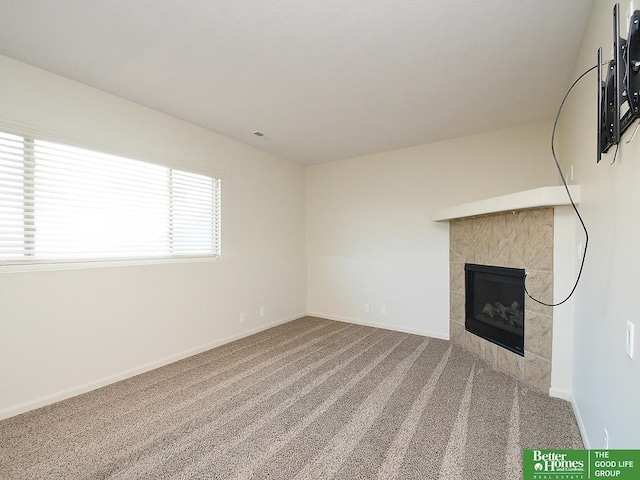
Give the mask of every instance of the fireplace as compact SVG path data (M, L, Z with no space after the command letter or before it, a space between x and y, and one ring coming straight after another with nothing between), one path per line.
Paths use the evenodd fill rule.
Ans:
M549 394L551 383L553 337L557 330L573 323L566 315L567 322L556 323L553 318L564 309L554 312L553 308L533 302L525 295L524 305L526 325L524 332L524 355L514 352L465 329L466 306L465 264L498 265L527 271L527 288L534 296L552 304L554 289L554 255L562 253L563 258L572 258L571 241L560 242L562 249L554 252L556 245L553 240L558 234L553 224L558 223L562 232L567 235L575 230L571 207L559 207L557 219L553 208L531 209L503 212L487 215L450 220L450 337L453 343L482 359L496 369L522 381L538 391ZM558 370L558 378L571 378L570 361L570 348L558 350L565 356L555 355L553 368ZM563 268L557 271L568 282L572 281L571 272ZM513 301L503 300L502 305L511 306ZM571 385L566 385L562 388L569 391Z
M524 269L491 266L465 263L465 329L470 332L511 351L524 357L524 303L525 299L524 286L525 273Z

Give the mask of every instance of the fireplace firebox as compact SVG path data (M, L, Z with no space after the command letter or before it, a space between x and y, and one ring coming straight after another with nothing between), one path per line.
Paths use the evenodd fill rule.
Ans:
M465 268L465 303L466 307L465 324L466 330L524 357L524 308L525 294L524 290L525 270L521 269L472 264L466 263Z

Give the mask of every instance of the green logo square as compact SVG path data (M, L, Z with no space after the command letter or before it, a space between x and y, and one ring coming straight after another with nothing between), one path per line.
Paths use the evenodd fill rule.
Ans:
M523 450L523 480L588 480L588 451L584 450Z
M522 462L523 470L523 480L587 480L612 478L618 480L640 480L640 450L523 450Z

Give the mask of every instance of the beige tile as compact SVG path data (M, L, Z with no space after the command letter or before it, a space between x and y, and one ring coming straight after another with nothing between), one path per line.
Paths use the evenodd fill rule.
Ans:
M486 342L484 348L484 359L491 365L495 368L497 361L497 345L490 342Z
M527 269L553 271L553 232L552 228L544 228L538 229L535 233L532 227L530 237L524 242L525 248L522 257Z
M524 262L516 252L512 242L509 242L503 251L501 255L503 260L504 266L514 268L518 268L525 269L525 265Z
M470 231L471 240L475 240L476 238L484 228L485 224L486 224L489 217L486 214L485 216L475 217L472 220Z
M490 264L496 250L495 242L490 235L490 231L483 229L477 236L474 242L470 253L470 257L473 258L473 263L484 264Z
M471 263L477 263L477 255L475 243L478 234L484 225L484 219L480 218L466 218L457 221L455 238L453 238L449 247L451 260L460 263L470 262Z
M496 248L492 253L489 263L491 265L505 267L510 267L510 245L506 244Z
M519 227L521 220L520 215L521 211L510 211L503 213L504 217L504 229L509 232L509 238L513 239L516 232Z
M518 268L523 268L524 263L521 261L520 257L515 254L513 243L516 237L516 233L514 229L515 222L513 218L517 212L509 212L501 215L499 220L493 224L493 234L496 238L500 238L498 243L498 247L495 252L492 264L499 266Z
M553 268L553 209L537 209L517 212L517 216L514 228L516 235L512 243L516 253L522 260L526 269L551 271Z
M464 340L465 327L462 324L452 321L450 323L450 338L453 343L463 348L465 347Z
M468 237L468 224L466 219L455 219L450 221L450 238L455 239L459 239L463 237Z
M552 353L552 329L553 322L552 318L545 315L538 314L530 311L525 311L525 351L536 355L550 361Z
M512 249L510 242L511 238L516 235L506 227L506 220L507 216L504 214L498 214L492 215L486 217L485 222L480 229L474 243L475 252L478 256L479 263L491 265L497 265L506 266L502 260L504 256L510 257L509 250L505 251L506 248Z
M497 242L497 246L501 248L511 242L515 236L515 232L510 226L509 218L514 215L510 212L489 217L487 224L489 225L492 238Z
M486 222L489 227L494 230L501 234L506 231L505 230L507 218L507 214L504 212L492 214L486 216Z
M526 287L530 295L539 300L548 304L553 303L553 272L527 270ZM548 316L552 316L552 308L541 304L527 297L525 300L525 309L536 313L540 313Z
M464 263L465 254L462 253L461 250L460 242L456 242L450 241L449 250L449 259L451 263Z
M465 220L455 220L450 222L450 261L456 263L463 263L466 261L466 257L470 250L472 242L471 241L468 234L468 229L466 226Z
M481 264L485 263L483 255L480 252L476 247L475 245L470 248L470 249L466 256L466 262L469 263L477 264Z
M520 356L500 347L497 348L496 363L496 367L500 370L522 381L524 377L524 359Z
M463 221L458 219L449 221L449 237L451 242L454 243L459 240L465 235L464 231Z
M497 253L494 259L495 265L500 266L514 268L524 268L524 264L518 255L515 254L513 247L509 242L501 251Z
M471 241L474 242L482 229L483 229L484 225L486 222L487 217L482 216L480 217L473 217L466 219L466 226L468 235Z
M544 208L534 209L526 211L531 219L531 223L535 225L539 225L545 227L549 227L553 228L554 222L554 209L551 207L546 207Z
M465 278L464 263L450 263L450 290L460 293L465 293Z
M539 391L548 395L549 393L551 374L551 362L527 353L525 353L524 372L524 377L525 383Z
M454 231L454 236L450 238L450 261L463 264L472 260L469 259L473 251L473 239L476 235L475 230L475 219L471 218L466 218L464 219L455 220L450 223L455 224Z
M465 318L465 298L464 294L456 292L450 291L450 319L459 323L464 324Z
M483 339L469 332L465 331L465 349L470 353L479 357L480 358L484 358L484 354L483 349L484 346Z

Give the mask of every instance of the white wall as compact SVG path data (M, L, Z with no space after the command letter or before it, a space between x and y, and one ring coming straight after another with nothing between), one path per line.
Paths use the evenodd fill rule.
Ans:
M86 142L218 170L224 172L222 211L222 259L214 262L148 265L42 272L0 273L0 419L95 387L286 320L303 315L306 311L305 207L305 168L156 111L0 56L0 121L22 124L76 138ZM247 323L239 324L239 312L246 312ZM259 318L259 307L266 307L266 317Z
M545 122L522 126L405 149L314 166L307 169L307 244L308 266L308 312L325 317L385 327L448 339L449 317L449 278L448 223L436 223L430 220L434 211L445 207L547 185L556 185L559 179L552 162L548 145L552 124ZM387 315L381 315L380 308L384 304ZM367 302L370 306L370 313L363 312Z
M564 168L574 164L575 179L581 186L580 208L589 231L589 250L582 281L577 290L575 327L573 392L578 414L591 448L601 448L603 444L603 428L609 430L609 448L640 448L640 348L632 361L625 353L625 321L630 320L636 323L636 330L640 330L640 317L637 301L640 284L637 274L640 264L639 244L640 232L640 138L629 144L624 143L631 137L631 130L624 136L615 164L611 165L614 147L600 164L596 164L596 74L592 71L573 93L562 116L559 138L561 142L559 152ZM596 64L597 47L603 47L605 59L609 59L612 42L612 12L615 1L595 0L573 78ZM621 3L622 18L628 5ZM584 238L579 231L576 237Z
M573 399L573 365L575 309L576 296L572 296L565 303L553 308L552 365L550 395L570 401ZM554 239L553 250L554 272L553 297L555 303L563 301L569 294L575 283L577 273L579 268L578 245L576 226L578 222L574 209L570 206L556 206L554 210Z

